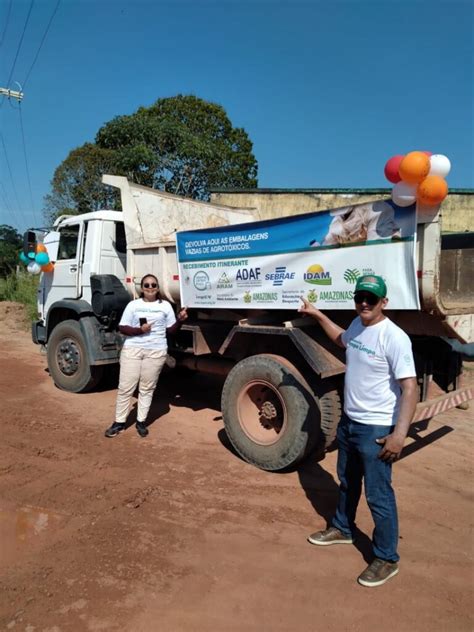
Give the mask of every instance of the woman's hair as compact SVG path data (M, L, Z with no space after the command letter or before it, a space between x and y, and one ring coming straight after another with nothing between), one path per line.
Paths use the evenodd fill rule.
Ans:
M159 302L163 301L162 300L159 288L159 284L158 280L156 276L152 274L147 274L142 277L142 278L140 282L140 287L142 290L143 286L144 280L148 278L153 278L155 281L157 285L157 290L158 290L157 294L156 299ZM139 295L140 299L144 297L144 293L140 291Z

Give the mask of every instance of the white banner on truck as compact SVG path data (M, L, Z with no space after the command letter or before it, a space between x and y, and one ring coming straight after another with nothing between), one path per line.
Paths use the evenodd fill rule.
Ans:
M390 201L379 201L331 210L264 221L177 233L177 248L182 304L191 307L263 309L298 309L301 295L321 309L352 309L354 287L358 277L365 274L381 275L387 283L390 309L420 309L415 262L416 228L416 207L400 208Z

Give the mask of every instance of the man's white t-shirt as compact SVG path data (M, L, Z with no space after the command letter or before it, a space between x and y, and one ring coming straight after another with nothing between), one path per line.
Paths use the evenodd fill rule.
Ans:
M119 324L123 326L140 327L140 318L146 318L148 323L151 324L151 331L147 333L125 338L124 347L142 348L146 349L163 350L167 349L166 329L175 324L176 318L170 303L164 300L149 302L142 299L136 299L127 304Z
M344 397L344 412L354 421L367 424L392 426L397 422L401 391L398 380L416 376L411 341L405 332L387 318L374 325L364 326L358 316L342 335L342 341L346 349L346 367Z

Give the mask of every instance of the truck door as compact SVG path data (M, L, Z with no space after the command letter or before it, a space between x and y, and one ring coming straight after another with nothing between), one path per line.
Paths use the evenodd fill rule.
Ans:
M49 293L48 300L49 304L61 299L68 298L74 299L80 297L82 293L81 284L81 259L84 224L69 224L59 228L59 241L57 258L55 263L54 272L54 282Z

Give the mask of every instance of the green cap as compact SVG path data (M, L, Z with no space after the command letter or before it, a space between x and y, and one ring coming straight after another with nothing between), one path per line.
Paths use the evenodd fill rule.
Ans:
M385 282L382 277L374 275L366 275L358 278L356 283L355 292L362 291L366 291L370 292L380 298L385 298L387 294L387 288Z

